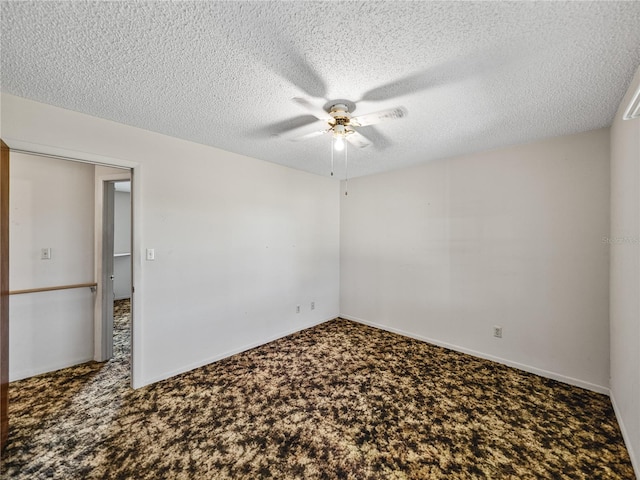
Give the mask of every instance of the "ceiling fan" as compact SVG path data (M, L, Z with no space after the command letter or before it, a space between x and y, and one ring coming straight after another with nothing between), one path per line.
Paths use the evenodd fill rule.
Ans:
M328 101L320 108L318 101L326 101L327 86L322 77L306 59L304 55L289 42L275 33L271 33L277 41L271 43L282 47L282 52L269 52L260 47L254 51L255 58L295 86L309 98L293 97L293 101L313 116L315 120L310 123L307 116L293 118L270 125L260 130L260 134L267 133L272 136L298 141L329 133L333 136L333 149L344 147L345 140L358 148L365 148L370 145L380 148L384 148L384 137L372 127L366 134L375 136L366 137L358 128L370 126L387 120L403 118L408 113L404 106L353 117L356 106L355 102L342 99ZM483 51L478 51L437 64L430 66L364 92L358 101L375 102L388 100L464 80L486 71L492 71L522 57L522 48L512 45Z
M407 109L401 106L372 113L356 116L352 116L356 106L354 102L348 100L340 99L327 102L322 109L303 97L295 97L291 100L309 113L318 120L316 121L290 130L279 135L293 141L304 140L325 134L332 134L334 149L341 152L344 148L344 142L346 141L358 148L366 148L372 144L371 140L357 130L357 128L377 124L384 121L404 118L408 115Z

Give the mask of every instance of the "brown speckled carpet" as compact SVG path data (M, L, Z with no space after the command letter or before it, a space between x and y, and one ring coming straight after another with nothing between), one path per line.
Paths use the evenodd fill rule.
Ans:
M10 439L1 464L3 478L34 479L439 479L466 478L635 479L608 397L476 358L340 319L309 329L233 357L138 390L129 389L128 329L126 305L120 305L116 328L116 358L104 364L91 363L10 384Z

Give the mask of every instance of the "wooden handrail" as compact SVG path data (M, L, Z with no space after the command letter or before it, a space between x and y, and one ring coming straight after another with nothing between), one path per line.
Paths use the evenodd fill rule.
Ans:
M86 283L66 285L49 287L44 287L29 289L9 291L9 295L32 293L50 291L69 289L81 288L88 287L93 289L97 287L97 283L93 282L94 283Z

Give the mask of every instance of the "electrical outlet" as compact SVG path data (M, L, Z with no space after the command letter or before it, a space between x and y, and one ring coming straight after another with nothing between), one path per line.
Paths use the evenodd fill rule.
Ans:
M299 314L300 312L300 305L297 305L296 308L296 313Z
M310 305L311 310L314 310L315 308L315 302L311 302L311 307Z
M41 251L41 259L43 260L47 260L51 259L51 248L42 248Z
M493 329L493 336L497 338L502 338L502 327L500 326L494 326Z

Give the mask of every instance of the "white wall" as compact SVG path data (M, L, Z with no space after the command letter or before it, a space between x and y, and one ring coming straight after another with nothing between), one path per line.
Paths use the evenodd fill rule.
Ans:
M141 386L334 317L338 314L339 282L339 185L336 181L205 146L3 94L2 99L3 136L10 147L17 142L30 142L85 154L111 157L138 164L133 173L134 221L134 294L133 299L134 385ZM143 248L155 248L156 261L143 261ZM300 314L294 313L297 303L303 308ZM317 309L310 311L310 301L315 301Z
M114 191L114 252L117 254L130 253L131 247L131 208L130 204L131 200L131 196L129 192L121 191Z
M114 296L116 300L130 298L131 294L131 259L130 255L131 249L131 196L130 192L120 191L116 190L114 194L114 250L115 254L114 261Z
M350 180L349 195L341 201L341 315L548 376L606 393L609 373L608 276L608 246L601 240L609 231L609 133L608 128L531 144L428 163L418 167ZM503 326L503 339L492 337L493 325Z
M611 395L622 431L638 477L640 477L640 253L640 119L623 121L622 116L633 95L640 85L640 68L638 70L611 127L611 230L610 243L611 265L610 275L611 369Z
M92 282L94 277L93 264L94 166L15 153L10 158L10 289L16 290ZM87 287L83 289L12 295L10 301L10 381L88 361L93 358L93 307L94 295ZM41 260L41 248L51 248L51 260Z

